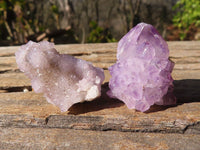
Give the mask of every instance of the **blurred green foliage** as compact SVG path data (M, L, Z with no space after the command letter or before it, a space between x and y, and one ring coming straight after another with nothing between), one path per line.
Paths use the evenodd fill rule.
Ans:
M25 43L29 40L37 40L40 35L45 32L47 37L48 35L50 39L53 36L61 36L61 32L62 30L60 26L59 17L63 15L62 13L60 14L58 6L56 2L49 2L47 6L46 1L38 2L41 0L0 0L0 42L6 42L14 44L20 44ZM116 42L116 39L112 35L109 28L103 28L99 26L97 22L91 21L89 24L89 35L86 36L86 42L92 43L109 42ZM63 34L69 34L63 30ZM74 35L72 37L76 36L73 31Z
M51 6L52 13L53 12L57 14L59 13L58 8L55 4Z
M194 26L199 27L200 25L200 0L179 0L173 8L173 9L177 11L176 15L173 18L173 24L181 30L180 35L179 35L181 40L184 40L186 36L188 30L191 25L196 25Z
M89 24L90 32L89 36L87 40L88 43L99 43L112 42L116 42L116 39L112 37L112 35L109 30L108 28L104 29L102 27L98 26L97 22L93 21L92 20Z
M11 41L16 44L19 44L27 42L29 36L33 36L41 32L44 32L52 26L52 24L48 24L45 22L48 22L44 19L45 11L46 10L40 10L45 7L45 3L40 3L40 5L39 5L37 0L33 1L27 0L0 0L0 40L7 40ZM52 22L57 23L58 19L58 9L56 5L52 4L50 8L49 6L49 11L52 12Z
M27 29L29 26L27 20L26 21L24 17L23 19L23 11L21 10L24 10L26 2L24 1L26 0L1 0L0 3L0 39L3 40L7 39L8 40L15 40L18 38L20 39L18 35L16 34L23 32L23 28ZM16 33L17 32L19 33Z

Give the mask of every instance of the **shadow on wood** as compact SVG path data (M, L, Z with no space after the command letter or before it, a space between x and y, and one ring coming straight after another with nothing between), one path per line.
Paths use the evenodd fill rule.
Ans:
M150 106L152 107L144 113L151 113L159 111L163 111L167 109L172 107L176 107L178 105L181 105L185 103L200 102L200 80L196 79L186 79L182 80L174 80L174 94L177 99L177 105L161 106L157 105Z
M108 82L107 82L102 85L102 87L101 96L98 98L92 101L88 102L86 101L82 103L78 103L73 105L69 110L69 113L67 114L72 114L76 115L80 114L84 114L84 113L96 111L108 108L113 108L123 106L124 104L123 102L117 99L113 99L107 96L106 92L109 90L108 86Z
M195 102L200 102L200 80L198 79L185 79L183 80L175 80L174 83L174 93L177 98L177 103L179 104Z
M178 105L185 103L196 102L200 102L200 80L190 79L187 79L183 80L175 80L174 83L174 93L177 98L177 105L162 106L154 105L147 111L144 113L151 113L159 111L163 111L167 109L172 107L176 107ZM124 103L119 100L108 97L106 93L108 90L108 83L104 83L106 84L102 85L102 96L93 101L89 102L79 103L72 106L69 110L69 114L74 114L74 115L87 113L88 112L96 111L108 108L112 108L119 107L124 105Z

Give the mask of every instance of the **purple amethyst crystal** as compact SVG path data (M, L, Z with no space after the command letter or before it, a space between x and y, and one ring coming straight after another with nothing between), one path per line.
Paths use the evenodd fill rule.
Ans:
M101 92L101 85L104 79L104 73L102 69L93 67L91 63L80 59L77 59L72 56L65 54L59 54L54 47L54 44L46 41L41 42L37 43L30 41L25 45L21 46L16 53L16 61L21 71L22 71L31 79L32 87L36 93L43 93L49 103L51 103L59 107L63 111L67 111L73 104L84 101L90 101L94 99L99 96L100 96Z
M176 103L176 99L173 94L173 80L171 76L171 73L174 66L173 62L169 60L169 51L167 43L163 39L152 25L141 23L135 27L130 30L118 43L117 56L117 62L112 66L108 68L112 77L109 82L110 91L108 92L108 96L120 99L126 104L129 109L136 109L143 112L149 109L151 105L155 104L162 105L170 105Z

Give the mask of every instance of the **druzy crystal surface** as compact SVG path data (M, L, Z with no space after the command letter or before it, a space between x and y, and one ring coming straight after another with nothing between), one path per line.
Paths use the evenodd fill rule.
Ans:
M117 56L117 62L112 66L109 69L111 76L112 76L109 82L110 91L107 93L111 97L118 98L126 104L129 109L136 109L143 112L149 109L151 105L155 104L162 105L170 105L176 103L176 99L173 94L173 80L171 76L171 73L174 66L173 62L169 60L169 51L167 43L163 39L152 25L140 23L129 31L118 43Z
M49 103L51 103L59 107L63 111L67 111L73 104L84 101L90 101L94 99L99 96L100 96L101 92L101 85L104 79L104 74L103 70L99 68L93 67L91 63L80 59L77 59L72 56L65 54L59 54L54 47L54 44L46 41L41 42L37 43L30 41L25 45L21 46L17 52L15 53L16 57L16 61L18 65L20 70L26 74L31 80L32 87L36 93L43 93Z

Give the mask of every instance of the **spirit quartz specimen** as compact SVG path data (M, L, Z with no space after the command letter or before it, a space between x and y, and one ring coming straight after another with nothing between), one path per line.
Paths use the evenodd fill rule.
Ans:
M117 62L112 66L109 69L111 76L112 76L109 82L110 91L107 93L111 97L118 98L126 104L129 109L136 109L143 112L149 109L151 105L155 104L162 105L170 105L176 103L176 99L173 94L173 80L171 76L171 73L174 66L173 62L169 60L169 52L167 43L163 39L152 25L141 23L132 29L119 41L117 51Z
M93 67L91 63L80 59L77 59L72 56L65 54L59 54L54 47L55 44L44 41L37 43L30 41L25 45L21 46L17 52L15 53L16 57L16 61L18 65L20 70L26 74L31 80L32 87L36 93L43 93L49 103L51 103L59 107L63 111L67 111L73 104L84 101L90 101L94 99L99 96L100 96L101 92L101 85L104 79L104 73L102 69Z

